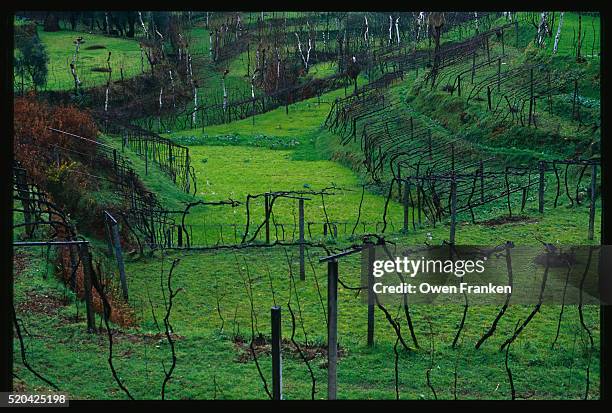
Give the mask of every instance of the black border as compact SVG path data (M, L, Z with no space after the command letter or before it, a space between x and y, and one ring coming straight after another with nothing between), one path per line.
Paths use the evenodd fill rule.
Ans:
M2 53L4 65L3 78L2 111L1 156L2 174L0 181L3 185L0 209L1 224L0 247L5 254L2 259L0 294L0 353L0 391L8 391L12 388L13 334L11 315L13 297L11 196L12 180L11 168L13 161L13 78L13 13L18 10L48 9L50 4L54 10L95 10L107 7L111 10L144 9L149 10L164 10L163 3L156 3L135 1L111 4L75 3L56 1L52 3L38 3L10 4L10 10L2 13ZM606 40L608 16L601 3L586 1L568 3L548 1L526 2L522 4L495 2L487 4L476 2L464 2L460 4L438 0L421 6L429 10L455 10L460 9L493 10L519 10L563 9L567 11L600 11L602 51L600 72L601 90L601 137L601 191L602 213L601 244L612 245L612 206L612 192L606 189L611 181L611 167L612 145L606 138L607 127L606 114L608 90L609 85L604 68L609 47ZM200 9L204 7L212 11L232 9L250 11L316 10L331 11L347 10L345 4L313 1L305 2L268 3L264 6L255 1L247 2L234 1L230 4L222 2L212 3L190 2L172 3L173 10ZM600 313L600 401L612 400L612 306L602 306ZM375 11L416 9L417 3L394 4L368 3L364 2L350 4L350 11L376 10ZM134 401L90 401L72 400L70 406L84 406L93 404L134 406ZM172 401L183 406L194 406L202 401ZM157 401L135 401L142 406L153 406ZM477 403L498 403L484 400ZM439 401L440 405L453 402Z
M3 90L5 94L2 100L2 108L3 116L2 125L6 125L0 135L3 146L2 154L5 158L0 163L2 170L2 202L0 212L2 218L1 229L1 241L0 248L7 254L1 259L4 266L1 273L2 283L0 290L0 322L3 328L0 334L0 362L1 366L0 377L0 391L10 391L12 386L13 344L13 326L11 317L13 297L12 240L12 223L11 206L13 149L13 69L13 18L12 14L2 15L2 35L4 40L2 58L6 65L3 74Z

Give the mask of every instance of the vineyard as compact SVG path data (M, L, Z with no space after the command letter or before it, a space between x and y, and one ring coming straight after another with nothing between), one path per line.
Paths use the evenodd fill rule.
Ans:
M569 12L92 12L29 12L15 15L13 215L14 338L13 387L19 391L63 391L72 399L600 399L600 306L564 295L575 266L550 264L547 257L573 244L588 249L585 275L602 240L599 13ZM525 266L540 300L532 304L504 302L497 304L468 301L432 305L410 302L405 293L398 304L378 299L366 274L372 270L374 250L393 257L409 246L445 247L488 246L507 280ZM520 248L531 247L547 259L545 264L525 261ZM44 70L32 63L31 45L42 45ZM552 288L563 288L563 302L551 303L543 298Z

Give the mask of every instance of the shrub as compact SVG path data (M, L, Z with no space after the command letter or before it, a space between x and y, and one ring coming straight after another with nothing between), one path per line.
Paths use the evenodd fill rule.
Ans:
M90 115L72 106L51 106L35 99L33 95L16 98L14 102L14 151L16 160L22 163L36 182L44 187L48 180L47 173L49 165L55 161L53 152L56 147L89 155L93 155L96 151L96 145L92 142L52 131L48 128L59 129L85 138L91 141L96 141L98 131L95 123Z

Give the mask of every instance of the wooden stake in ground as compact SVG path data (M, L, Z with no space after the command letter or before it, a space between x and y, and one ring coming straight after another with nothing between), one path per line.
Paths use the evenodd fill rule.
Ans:
M539 192L538 190L539 196L539 213L543 213L544 211L544 200L545 178L545 161L540 161L539 164Z
M597 168L597 164L593 163L591 168L591 182L590 186L591 198L590 206L589 219L588 240L593 240L594 236L594 225L595 213L596 191Z
M300 198L298 202L299 202L299 240L300 244L299 249L300 273L300 280L305 280L305 258L304 231L304 198Z
M79 248L79 252L81 256L81 260L83 267L83 283L87 317L87 328L89 333L93 333L96 329L95 324L95 317L92 299L92 283L91 278L93 275L93 267L89 250L89 244L82 244Z
M271 344L272 348L272 376L273 400L282 400L282 362L281 339L281 309L278 305L271 308L271 320L272 342Z
M367 317L368 321L367 340L367 345L371 348L374 344L374 332L375 320L374 316L375 304L375 294L373 288L374 283L373 268L375 257L375 247L373 244L369 244L366 249L367 257L367 268L368 290L368 306Z
M453 170L451 180L450 186L451 184L451 218L450 229L449 242L454 245L455 241L456 225L457 207L457 184L455 174Z
M327 299L328 303L328 400L335 400L337 393L337 309L338 262L335 258L328 261L328 295Z

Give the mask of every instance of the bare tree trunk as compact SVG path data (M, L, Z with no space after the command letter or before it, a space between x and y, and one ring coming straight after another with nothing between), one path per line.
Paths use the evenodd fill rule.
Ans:
M212 32L209 32L209 54L212 59L213 56L213 41Z
M560 37L563 22L564 12L561 12L559 18L557 32L555 38L553 50L553 54L556 54L558 49L558 45Z
M173 103L173 107L176 107L175 100L175 90L174 79L172 75L172 69L169 69L169 76L171 84L172 93Z
M139 20L145 34L145 37L148 38L149 36L148 30L147 29L142 18L142 15L140 11L138 11Z
M197 85L193 78L192 63L192 56L187 52L188 71L191 85L192 85L194 98L194 107L192 115L192 122L195 128L197 118L196 116L198 108L198 94Z
M78 57L79 50L81 42L79 37L75 41L75 52L73 56L72 62L70 63L70 67L71 73L73 77L75 86L75 94L78 93L78 87L81 83L77 73L76 70L76 62L78 58ZM23 90L23 85L22 88Z
M78 93L78 87L81 83L80 80L76 71L75 65L72 63L71 62L70 67L72 76L73 76L75 88L75 93Z
M417 30L416 43L418 43L419 42L423 24L424 24L426 17L426 16L425 12L421 12L423 11L419 12L419 16L417 19L418 28Z
M108 12L106 12L104 13L105 17L106 33L108 36L110 33L110 27L108 17Z
M163 87L160 88L159 101L159 105L158 124L158 130L162 131L161 130L161 119L162 103L163 91Z
M431 12L428 17L428 25L433 28L433 32L435 44L434 53L434 60L432 70L432 86L434 86L437 75L440 59L439 55L440 49L440 39L442 26L445 24L445 16L443 12Z
M223 106L224 118L227 110L228 97L225 82L225 74L222 78L223 96Z
M541 15L540 22L538 26L537 40L537 44L538 48L543 46L547 31L547 12L542 12Z
M77 38L75 41L75 52L73 56L72 62L75 63L78 58L78 55L81 42L80 38Z
M397 39L397 43L399 46L400 42L399 23L399 21L400 17L397 17L395 22L395 26Z
M279 87L280 77L280 56L278 47L276 47L276 89L277 91Z
M309 66L309 62L310 54L312 47L312 42L310 37L309 35L308 43L308 47L306 56L305 57L302 49L302 45L298 34L297 32L295 33L297 40L297 46L305 68L306 73L308 72Z
M104 108L105 114L108 110L109 93L111 81L111 76L112 72L110 63L111 53L109 50L107 61L107 65L108 75L105 93L105 104Z
M194 108L192 116L192 120L194 127L197 125L197 120L198 100L198 89L196 84L194 83L193 89L194 93Z

